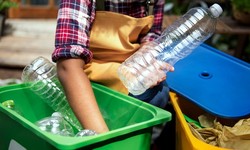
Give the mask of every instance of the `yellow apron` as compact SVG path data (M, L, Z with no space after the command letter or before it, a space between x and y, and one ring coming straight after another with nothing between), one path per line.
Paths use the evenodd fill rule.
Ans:
M97 11L95 20L92 27L90 37L90 49L93 53L93 59L84 69L90 80L99 83L116 90L126 94L128 93L127 89L124 87L117 74L117 69L122 62L136 51L141 46L138 42L138 38L140 34L145 34L149 31L153 24L153 16L149 16L142 18L136 18L121 14L112 12L104 11Z

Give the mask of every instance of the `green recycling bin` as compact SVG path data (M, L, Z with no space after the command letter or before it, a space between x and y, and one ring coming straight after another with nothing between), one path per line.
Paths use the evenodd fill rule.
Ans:
M92 82L92 86L100 108L103 115L108 126L111 131L94 136L82 137L69 137L56 135L40 130L38 126L36 126L35 122L51 115L54 111L38 96L31 91L31 89L24 84L18 84L0 87L0 133L1 137L0 142L0 149L20 149L18 150L27 149L47 150L54 149L84 149L91 150L89 149L104 150L145 150L150 149L151 135L153 126L167 122L171 120L171 113L164 110L141 101L120 93L98 84ZM13 100L15 104L15 110L10 109L2 105L3 102L7 100Z

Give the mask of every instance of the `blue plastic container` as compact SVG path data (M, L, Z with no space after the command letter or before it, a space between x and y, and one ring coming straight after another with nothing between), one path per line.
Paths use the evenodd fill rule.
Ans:
M187 58L183 59L176 63L174 72L167 72L167 82L171 89L177 93L185 97L205 110L217 116L225 118L239 118L244 117L250 115L250 64L240 60L232 56L211 47L205 44L201 44L192 54L190 54Z

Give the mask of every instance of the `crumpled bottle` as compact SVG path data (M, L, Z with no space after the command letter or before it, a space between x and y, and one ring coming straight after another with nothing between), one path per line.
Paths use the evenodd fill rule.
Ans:
M42 131L46 131L51 133L53 134L65 136L74 136L74 131L71 125L65 120L60 112L55 112L49 117L47 117L40 120L36 122L36 124Z
M94 131L89 129L85 129L80 131L75 135L75 137L79 137L90 136L96 135L98 134Z

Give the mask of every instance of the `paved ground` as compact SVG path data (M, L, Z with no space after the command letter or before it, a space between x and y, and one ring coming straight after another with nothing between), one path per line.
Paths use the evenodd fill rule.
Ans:
M13 78L20 78L21 74L23 68L33 60L39 56L43 56L50 59L50 56L54 48L54 36L56 24L56 20L54 19L49 20L39 19L40 20L34 19L13 19L9 20L6 20L6 25L7 27L4 36L1 37L0 42L0 79Z
M1 66L22 67L26 65L34 59L39 56L43 56L49 58L54 47L54 35L56 23L56 20L49 20L17 19L6 20L7 29L4 36L0 39L0 62Z

